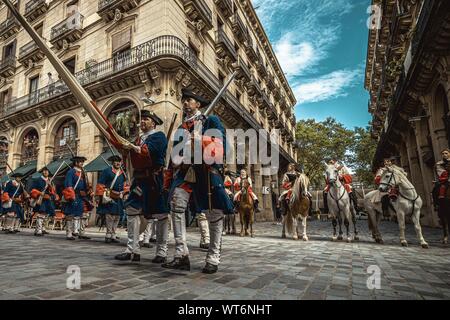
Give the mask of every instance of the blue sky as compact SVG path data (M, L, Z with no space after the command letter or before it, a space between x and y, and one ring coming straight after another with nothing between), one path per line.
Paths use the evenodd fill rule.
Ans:
M369 96L364 87L364 72L367 49L368 33L366 22L369 17L367 10L371 3L371 0L253 0L253 3L271 41L275 51L297 99L298 103L295 108L297 119L304 119L313 118L320 122L331 115L350 129L356 126L363 127L367 126L370 118L368 111L368 102Z

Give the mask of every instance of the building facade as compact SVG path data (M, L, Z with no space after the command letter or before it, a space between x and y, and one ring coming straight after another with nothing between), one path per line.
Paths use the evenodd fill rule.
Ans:
M234 71L238 71L236 80L215 110L227 128L279 130L280 163L281 171L297 157L294 147L296 121L293 110L296 100L250 0L36 0L18 0L15 5L95 100L97 105L120 132L132 136L138 131L138 127L131 125L139 110L146 108L153 110L165 121L162 130L167 131L173 114L178 113L181 120L181 89L188 86L211 100ZM70 149L87 157L90 162L105 149L103 137L54 70L50 63L3 4L0 11L0 44L2 55L0 62L0 151L2 155L0 170L6 171L6 160L14 169L34 161L38 169L51 162L68 156ZM263 194L264 187L278 186L282 172L276 172L271 176L263 176L261 164L229 165L232 172L246 167L255 182L255 190L260 198L263 211L259 219L272 218L270 194Z
M437 227L439 223L437 215L433 208L431 194L435 178L434 169L435 162L441 159L441 151L449 146L450 136L450 114L449 110L450 86L450 2L445 0L373 0L374 10L381 14L379 20L374 19L373 27L370 31L366 71L366 89L370 92L369 111L373 116L372 127L372 136L379 142L373 165L377 169L385 156L400 156L400 166L406 169L412 182L424 201L422 224Z

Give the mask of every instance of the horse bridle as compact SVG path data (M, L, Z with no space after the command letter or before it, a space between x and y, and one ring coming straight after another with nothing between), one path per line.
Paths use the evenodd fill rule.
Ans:
M395 176L395 172L391 171L392 170L387 169L387 172L391 173L391 175L387 183L380 183L380 185L388 186L388 187L392 188L396 186L397 184ZM419 195L417 191L415 191L416 195L415 199L411 199L407 197L400 192L400 190L398 190L399 195L404 199L413 203L412 213L413 215L415 204L415 203L419 197ZM409 188L405 190L411 190L415 190L414 186L413 188ZM392 185L391 181L394 180L394 182Z

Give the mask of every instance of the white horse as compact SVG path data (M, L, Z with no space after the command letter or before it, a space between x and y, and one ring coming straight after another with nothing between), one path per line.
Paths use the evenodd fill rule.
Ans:
M349 196L344 186L341 182L339 178L339 172L335 165L327 165L326 172L326 176L330 187L328 193L327 201L329 210L332 216L332 222L334 231L332 239L334 241L339 240L343 240L342 221L343 221L346 228L347 242L351 242L352 240L350 235L349 226L352 213L351 210L351 205ZM336 236L336 228L339 221L339 237Z
M289 234L293 234L293 240L298 240L299 238L298 221L301 217L302 221L303 231L301 237L303 241L308 241L309 239L306 232L307 228L307 220L309 213L310 205L310 201L307 195L310 181L308 177L304 174L300 174L296 179L293 185L292 190L291 196L289 202L286 206L287 213L283 220L282 238L286 238L285 231L286 227Z
M383 244L382 237L378 227L380 222L383 215L383 212L381 199L382 195L381 191L377 190L373 190L365 195L364 200L364 205L366 209L368 216L368 220L369 230L372 232L372 236L376 243Z
M397 219L400 231L400 241L402 246L409 246L405 238L405 218L406 214L411 215L415 228L416 233L420 243L423 248L427 248L429 247L422 234L422 230L420 224L420 213L423 203L421 198L410 181L408 180L405 172L400 168L393 166L385 169L382 174L379 190L382 192L387 192L392 188L398 188L399 196L396 201L391 202L397 214Z

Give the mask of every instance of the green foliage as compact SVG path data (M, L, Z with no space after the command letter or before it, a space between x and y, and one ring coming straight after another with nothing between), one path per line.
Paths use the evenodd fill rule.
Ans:
M332 118L327 118L325 121L317 122L313 119L301 120L297 123L296 133L299 151L299 162L304 168L305 172L309 177L314 187L319 188L324 186L324 180L325 162L332 158L336 159L350 168L355 173L354 178L366 185L371 185L373 182L373 174L371 168L372 160L374 156L376 148L376 142L371 137L369 128L361 128L357 127L353 130L346 129L343 125Z
M343 125L332 118L328 118L322 122L317 122L313 119L301 120L297 123L297 128L296 132L299 150L299 162L304 168L305 172L309 177L313 185L317 187L323 186L324 182L323 176L325 169L324 161L334 158L348 165L350 158L347 153L350 150L354 140L354 132L345 128Z

